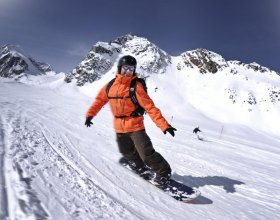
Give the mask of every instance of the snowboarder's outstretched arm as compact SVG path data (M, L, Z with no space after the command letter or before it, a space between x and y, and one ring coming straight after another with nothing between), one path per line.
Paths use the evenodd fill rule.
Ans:
M107 83L99 92L91 106L89 108L86 114L86 119L85 124L88 128L89 127L93 124L91 121L93 118L109 100L108 99L106 92L106 89Z
M145 110L153 121L164 133L165 135L167 132L170 133L174 138L175 134L175 131L178 130L171 126L163 116L161 112L155 105L153 101L149 96L140 83L137 84L136 95L137 99L139 102L139 103Z

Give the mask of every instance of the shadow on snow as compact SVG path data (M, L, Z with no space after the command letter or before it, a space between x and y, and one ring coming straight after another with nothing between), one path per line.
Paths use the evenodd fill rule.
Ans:
M190 187L194 187L197 188L209 185L217 186L221 186L228 193L235 193L236 191L235 186L245 184L245 183L240 181L231 179L227 177L217 176L198 177L188 176L182 176L178 174L175 171L172 176L175 180L184 184ZM190 202L190 203L197 204L211 204L214 202L213 201L201 195L196 199Z

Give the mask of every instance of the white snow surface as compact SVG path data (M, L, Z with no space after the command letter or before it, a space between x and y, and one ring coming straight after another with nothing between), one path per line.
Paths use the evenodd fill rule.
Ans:
M241 93L256 91L263 96L269 86L279 88L279 78L256 76L248 83L245 75L234 76L220 73L215 75L202 75L192 70L180 72L171 69L167 74L150 76L147 82L150 95L171 125L178 129L174 138L163 134L153 123L147 114L145 118L146 129L157 151L161 153L171 165L174 179L201 191L201 196L189 203L183 203L175 200L118 164L120 156L116 145L110 110L107 104L93 120L93 126L88 128L84 125L85 113L92 102L97 92L114 74L108 73L98 81L80 88L72 84L66 84L63 80L64 74L37 76L24 82L18 82L7 79L0 78L0 199L0 220L28 219L44 219L64 220L73 219L159 219L164 220L201 219L225 220L223 219L280 220L280 157L279 104L267 104L267 102L251 107L237 100ZM234 105L225 95L225 88L235 88L238 93ZM192 132L197 125L201 128L200 140ZM239 78L233 81L232 77Z

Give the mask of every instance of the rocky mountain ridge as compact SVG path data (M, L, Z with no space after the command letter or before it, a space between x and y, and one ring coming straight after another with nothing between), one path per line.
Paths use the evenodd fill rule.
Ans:
M275 83L279 78L279 73L271 70L256 63L245 64L240 61L227 61L220 55L214 52L201 48L194 50L185 52L178 56L174 57L168 54L146 39L132 34L127 34L109 42L97 42L91 49L83 60L75 67L71 73L67 74L64 80L68 83L71 82L78 86L83 86L87 83L91 83L102 78L103 75L109 72L115 73L118 60L121 56L128 54L133 55L138 60L137 73L141 76L148 76L154 74L163 74L168 73L183 75L187 74L214 75L224 74L229 75L228 84L222 92L227 94L228 98L233 104L239 102L247 103L251 106L268 101L272 103L276 103L280 102L280 91L279 84ZM0 48L0 77L17 78L25 74L40 75L52 70L50 65L36 61L28 56L18 47L11 45L6 45ZM242 92L233 85L246 84L243 88L251 85L255 85L255 89L250 89ZM207 83L210 90L215 83L213 77L209 77ZM261 95L255 90L263 91ZM205 90L197 85L197 89ZM186 87L191 86L186 84Z
M12 78L19 78L25 75L39 75L44 74L47 72L52 71L52 67L48 64L43 62L36 61L36 60L25 53L19 46L11 45L8 44L1 47L0 48L0 75L1 77Z
M197 69L199 73L204 74L210 73L213 74L227 69L227 71L233 74L237 74L240 68L251 70L262 73L275 74L280 74L256 63L246 64L239 61L227 61L220 55L211 51L201 48L194 50L185 52L176 57L173 57L149 41L145 38L136 36L132 34L127 34L109 42L98 42L94 45L86 56L77 67L75 67L73 71L66 76L65 81L70 83L74 80L77 86L82 86L86 83L91 83L101 78L103 74L104 74L112 69L112 73L116 71L115 67L118 60L122 55L130 54L136 58L138 63L137 68L137 73L141 76L147 76L151 74L164 74L174 65L178 71L187 71L188 68ZM171 60L176 60L175 62Z
M116 65L120 57L128 54L134 56L137 60L137 73L141 76L155 76L153 84L157 88L163 89L161 84L157 84L157 80L156 75L169 74L176 76L173 83L182 84L181 90L186 94L191 94L195 93L199 94L200 100L192 100L192 97L188 97L188 102L200 109L204 108L202 103L207 100L211 101L214 106L220 106L221 110L226 102L230 106L239 106L238 109L245 112L258 111L262 112L273 111L280 103L280 96L279 73L262 66L256 63L247 64L240 61L227 61L220 55L214 52L201 48L185 52L177 56L171 56L146 39L130 34L129 34L106 43L107 42L99 42L95 44L85 58L66 78L66 82L71 82L79 86L83 86L87 83L91 83L99 79L108 72L114 74L116 71ZM176 96L181 95L178 89ZM217 97L222 97L222 99L216 98Z

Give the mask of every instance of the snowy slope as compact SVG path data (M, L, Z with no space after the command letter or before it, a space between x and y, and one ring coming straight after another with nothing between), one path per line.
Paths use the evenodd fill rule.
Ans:
M166 118L177 130L175 138L163 134L146 115L145 118L147 131L155 147L171 164L174 178L190 186L198 188L202 193L199 198L188 204L179 202L171 198L117 164L119 155L115 141L115 136L112 126L112 117L108 106L102 109L99 115L94 118L92 128L84 127L84 115L98 89L114 75L109 71L100 80L82 87L77 87L73 84L65 84L63 75L43 77L38 75L35 85L19 83L5 79L0 79L0 162L1 166L0 185L0 219L107 219L219 219L245 219L256 220L267 219L276 220L280 218L280 186L279 161L280 148L278 124L279 103L264 105L270 112L260 109L248 111L251 106L243 103L242 99L236 98L235 109L222 92L227 84L241 93L250 89L242 74L239 81L231 81L231 74L198 74L195 68L183 74L173 67L165 75L151 75L148 80L149 93ZM253 78L251 87L257 86L261 95L265 94L267 86L277 86L277 78L260 76ZM199 141L192 131L195 126L201 126L203 141ZM209 89L216 85L217 91ZM217 97L217 102L213 101L212 96Z

